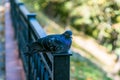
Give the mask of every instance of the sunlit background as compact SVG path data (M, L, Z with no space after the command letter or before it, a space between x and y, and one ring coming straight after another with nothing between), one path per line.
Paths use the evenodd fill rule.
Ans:
M69 29L73 31L73 41L71 49L71 53L73 54L71 58L70 75L71 80L120 80L120 62L119 58L120 52L120 0L22 0L25 4L27 8L29 11L37 14L37 18L47 33L48 34L57 33L61 33L66 30Z

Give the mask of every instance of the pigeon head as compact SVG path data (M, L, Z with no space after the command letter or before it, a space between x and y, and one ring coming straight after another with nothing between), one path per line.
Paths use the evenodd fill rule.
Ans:
M72 31L68 30L64 32L63 35L67 38L72 38Z

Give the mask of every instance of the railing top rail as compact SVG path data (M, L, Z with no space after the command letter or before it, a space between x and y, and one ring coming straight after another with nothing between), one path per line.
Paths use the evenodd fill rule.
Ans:
M23 3L19 0L15 0L15 3L21 6L19 6L21 12L22 12L25 18L30 20L30 24L33 26L31 26L33 30L37 36L38 38L43 37L47 36L46 35L46 34L42 27L36 19L36 14L34 13L30 13L26 7L25 7L24 3ZM30 18L32 19L29 19Z

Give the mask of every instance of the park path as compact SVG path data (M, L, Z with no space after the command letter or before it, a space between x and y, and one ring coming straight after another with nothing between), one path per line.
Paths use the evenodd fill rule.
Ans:
M17 45L15 39L13 39L14 35L14 31L13 31L10 17L9 10L10 6L9 8L9 3L4 1L8 1L6 0L0 0L0 80L24 80L22 76L23 76L22 70L23 70L22 68L20 59L18 57Z
M19 56L17 42L14 37L14 30L12 24L12 22L10 14L10 5L9 1L8 1L4 3L5 5L5 11L4 16L5 14L5 21L4 19L5 23L5 74L6 74L5 76L6 80L25 80L25 76L22 64L22 62Z
M17 42L14 38L14 31L12 25L10 14L10 7L9 0L0 0L0 80L25 80L24 72L23 69L21 59L19 58L17 46Z

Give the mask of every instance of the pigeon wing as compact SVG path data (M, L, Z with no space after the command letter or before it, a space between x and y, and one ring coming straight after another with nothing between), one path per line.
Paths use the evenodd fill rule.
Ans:
M54 40L55 50L57 53L64 52L66 48L65 49L65 44L64 43L61 39L61 37L57 38Z

